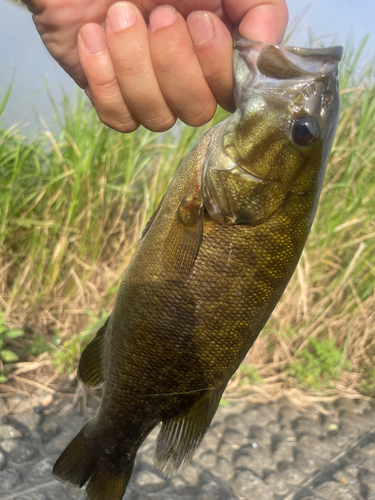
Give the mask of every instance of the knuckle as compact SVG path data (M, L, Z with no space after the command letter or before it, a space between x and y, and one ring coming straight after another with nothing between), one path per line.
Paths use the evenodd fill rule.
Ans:
M133 123L123 124L115 124L112 126L110 127L117 131L123 133L131 133L135 131L140 127L139 123L137 123L131 122Z
M125 58L117 62L117 66L116 68L118 72L122 77L131 78L138 75L145 73L146 67L145 60L140 57L140 58L136 60Z
M231 82L232 84L233 78L233 73L232 68L220 64L216 64L210 69L212 70L205 73L205 78L209 85L218 85L218 82L226 82L224 83Z
M215 103L206 104L196 107L194 113L191 113L182 120L190 126L195 127L199 127L207 123L212 119L215 114L216 110L216 100Z
M103 124L121 133L129 133L133 132L139 128L139 123L132 119L128 120L119 120L112 117L103 116L99 115L99 117Z
M162 117L162 116L155 119L144 124L145 128L146 128L151 131L156 132L163 132L168 130L173 127L176 121L176 117L174 116Z
M157 72L160 74L167 74L171 71L175 71L182 67L184 72L188 72L192 62L193 62L193 54L184 54L182 49L178 51L178 47L172 45L168 47L165 47L163 51L155 51L153 54L153 62L156 67Z
M119 93L118 79L115 77L109 81L103 82L96 82L94 86L90 86L92 91L94 99L100 99L104 97L108 98L108 96L117 96Z
M121 53L117 53L113 60L115 65L116 71L120 73L123 77L130 77L144 73L148 66L148 62L149 58L148 54L142 46L138 45L136 46L128 45L125 50Z

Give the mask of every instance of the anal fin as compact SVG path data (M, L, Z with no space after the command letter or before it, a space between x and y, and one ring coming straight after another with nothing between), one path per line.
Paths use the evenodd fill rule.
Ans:
M189 462L202 440L210 425L218 406L226 384L209 395L203 402L199 401L195 404L187 411L163 423L157 439L157 443L154 460L155 467L168 477L176 476Z
M92 389L97 389L103 385L104 381L104 371L103 367L104 349L104 342L105 334L109 319L109 317L104 325L99 329L95 337L87 346L82 353L78 369L78 378L81 380L83 384Z

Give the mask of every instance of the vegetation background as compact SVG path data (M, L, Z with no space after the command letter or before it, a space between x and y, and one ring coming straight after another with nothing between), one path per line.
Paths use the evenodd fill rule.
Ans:
M59 127L57 134L42 128L31 137L24 137L20 127L0 128L0 391L4 394L40 392L50 393L57 389L68 374L74 373L81 352L111 310L122 275L133 253L145 222L157 205L179 164L202 133L226 115L220 109L211 123L201 129L193 129L180 125L168 133L157 135L142 129L128 135L121 135L104 127L86 101L78 97L72 104L65 95L63 116L51 97ZM348 44L340 70L342 112L331 154L317 216L297 270L281 300L259 338L228 387L224 400L243 396L256 401L286 395L301 406L342 396L375 398L375 151L373 145L375 117L375 94L373 62L363 66L359 61L366 43L365 39L357 51ZM11 85L0 100L0 120L12 90Z

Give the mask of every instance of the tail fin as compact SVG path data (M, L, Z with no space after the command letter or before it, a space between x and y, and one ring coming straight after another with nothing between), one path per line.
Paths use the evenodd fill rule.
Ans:
M134 457L130 459L121 470L114 463L110 461L110 457L107 453L100 454L98 447L94 443L90 443L92 434L92 422L89 422L79 433L67 447L55 463L53 470L53 475L59 480L72 486L80 488L87 483L86 492L86 496L88 500L121 500L124 494L133 469L134 461Z

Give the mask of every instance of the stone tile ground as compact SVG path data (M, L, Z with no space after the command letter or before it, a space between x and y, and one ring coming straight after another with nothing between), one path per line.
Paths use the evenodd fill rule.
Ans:
M138 454L134 472L123 500L358 500L375 500L375 410L365 402L342 399L326 409L329 415L321 415L313 408L301 413L284 400L264 405L252 405L242 402L234 403L227 407L220 407L208 433L191 463L178 477L167 480L159 475L152 464L157 428L148 438ZM12 414L0 418L0 500L79 500L84 498L81 490L66 487L50 477L54 461L89 417L74 411L62 419L53 413L43 416L32 412L21 414ZM96 411L90 404L88 412L91 417ZM6 402L0 399L0 406L6 407Z

